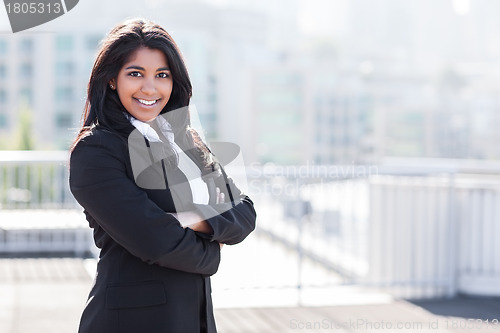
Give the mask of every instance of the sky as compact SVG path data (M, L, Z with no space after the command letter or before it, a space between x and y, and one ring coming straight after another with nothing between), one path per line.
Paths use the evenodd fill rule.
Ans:
M299 8L297 20L298 20L300 30L307 34L318 34L331 33L334 29L338 20L342 20L342 11L345 5L346 0L293 0L289 2L297 1ZM255 0L250 2L245 0L202 0L205 2L213 5L222 7L227 6L244 5L250 8L257 3L264 1L260 0ZM10 32L10 27L5 6L1 6L0 11L0 33ZM159 0L143 0L145 7L155 7L164 2L169 3L175 3L176 0L171 1ZM269 0L265 3L274 2L279 2L276 0ZM121 3L126 3L126 0L122 0ZM137 3L137 1L132 2Z
M299 8L297 18L300 30L306 34L335 34L336 30L346 19L346 7L349 0L290 0L289 3L296 2ZM246 6L249 8L256 5L264 3L268 5L273 2L279 2L279 0L255 0L251 1L245 0L204 0L202 1L217 6ZM453 0L453 7L457 14L464 15L468 13L470 9L470 0ZM1 5L0 14L0 32L10 31L10 27L5 7ZM169 1L161 0L143 0L145 7L155 7L163 3L174 3L178 0ZM126 3L126 1L122 0L121 3ZM137 3L137 1L132 2Z

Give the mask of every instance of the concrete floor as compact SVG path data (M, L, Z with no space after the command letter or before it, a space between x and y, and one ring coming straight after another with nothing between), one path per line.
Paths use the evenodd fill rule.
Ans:
M268 306L273 303L264 298L278 297L277 290L265 289L253 289L245 292L261 295L262 305L247 307L244 302L238 302L238 296L232 305L226 301L218 303L214 301L216 318L219 333L247 333L316 332L379 332L383 331L400 332L500 332L500 325L490 324L495 319L500 320L500 298L471 298L461 297L449 300L439 300L412 302L378 297L361 297L366 291L345 287L339 287L332 293L352 302L334 302L329 306L295 306L292 301L288 306ZM11 259L3 258L0 262L0 333L65 333L77 331L79 317L84 305L92 280L86 269L88 262L81 259L69 258L15 258ZM215 301L220 295L216 288L214 294ZM231 294L241 296L241 290ZM225 290L221 294L232 292ZM469 317L475 321L468 321Z

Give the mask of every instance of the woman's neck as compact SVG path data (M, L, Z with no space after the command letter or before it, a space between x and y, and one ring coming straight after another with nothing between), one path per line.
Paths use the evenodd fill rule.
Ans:
M155 119L146 123L151 126L153 128L160 138L164 143L169 142L169 140L168 139L160 128L157 120Z

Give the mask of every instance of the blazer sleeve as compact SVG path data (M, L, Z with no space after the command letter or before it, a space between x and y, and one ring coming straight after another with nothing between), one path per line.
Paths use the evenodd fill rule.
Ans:
M212 275L217 271L220 260L220 248L218 243L197 236L195 232L188 228L184 229L172 215L165 212L147 197L146 193L127 176L125 158L129 158L125 146L113 133L104 138L100 135L91 135L81 140L74 149L70 158L70 189L76 199L110 237L133 255L150 264L154 264L182 271L207 275Z
M195 208L205 220L209 223L213 230L210 240L219 242L231 245L236 244L244 240L255 228L257 214L256 213L253 203L250 198L241 192L235 185L231 178L226 178L226 180L221 188L231 189L231 195L228 194L229 190L224 191L226 200L234 199L230 202L209 205L195 204Z

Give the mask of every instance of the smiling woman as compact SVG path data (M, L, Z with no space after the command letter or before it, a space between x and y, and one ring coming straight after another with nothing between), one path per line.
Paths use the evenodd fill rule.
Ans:
M212 308L210 278L218 269L222 244L238 244L254 229L256 216L252 201L237 188L197 133L190 125L189 103L192 89L188 73L176 44L164 29L150 21L139 19L120 24L106 37L96 59L89 82L87 99L83 117L84 123L73 145L70 160L70 189L85 211L85 215L94 233L95 242L100 251L96 279L80 322L79 333L125 333L129 332L212 333L216 331ZM141 175L134 174L136 163L141 161ZM168 152L155 160L157 151ZM142 164L142 157L153 162ZM142 152L135 158L134 151Z
M110 81L110 88L117 91L120 101L130 114L137 119L144 122L149 122L155 119L160 113L166 105L170 97L172 90L173 82L165 55L159 50L141 47L132 55L130 60L125 64L118 74L117 78Z

